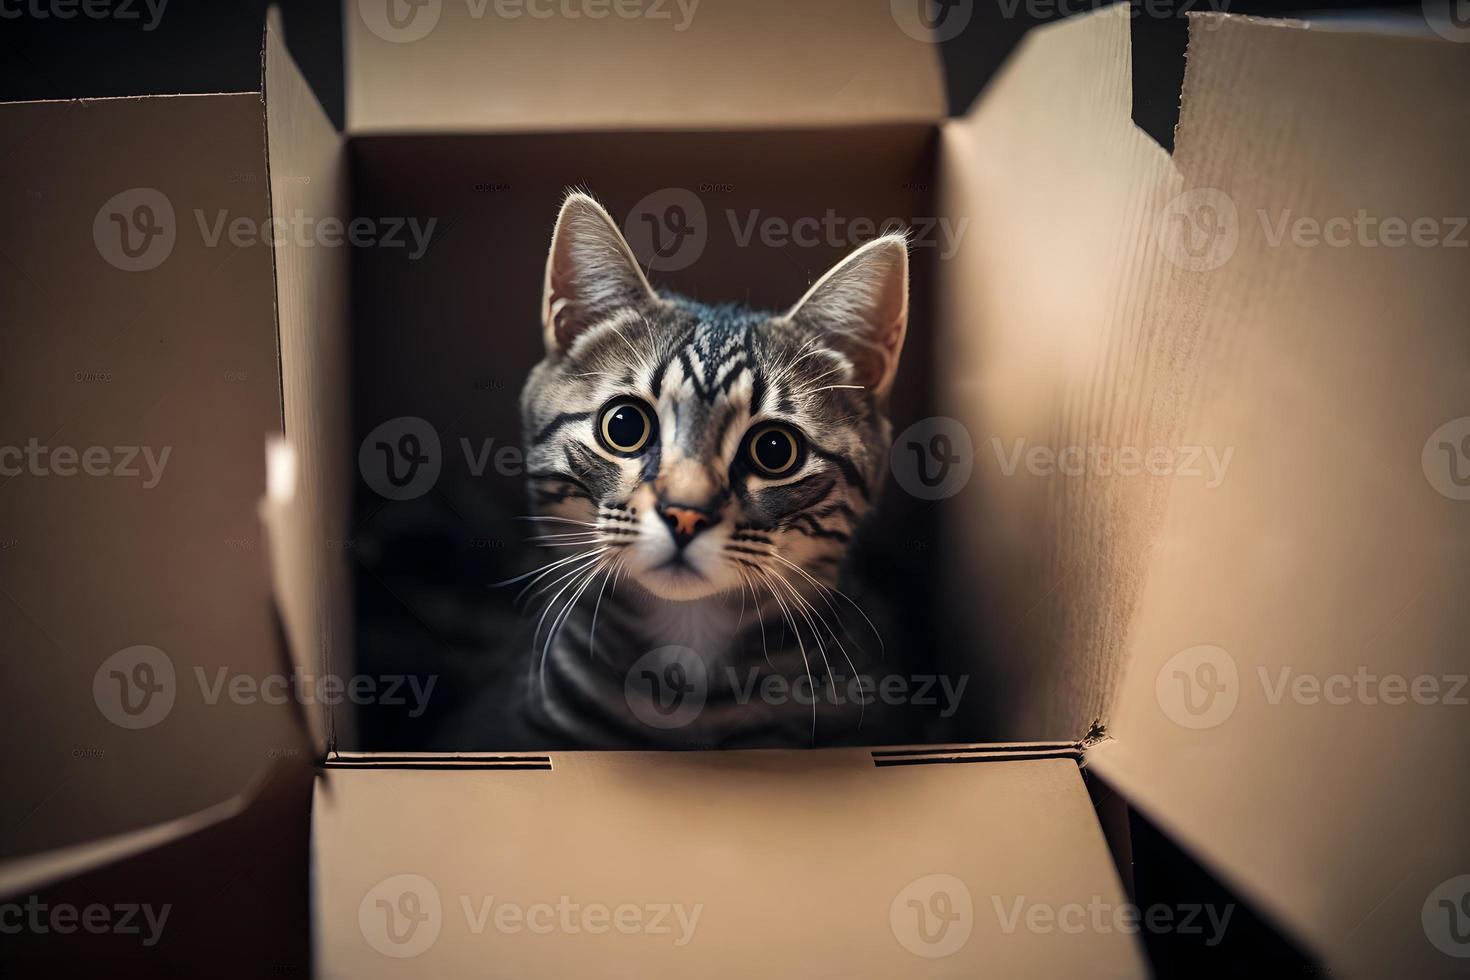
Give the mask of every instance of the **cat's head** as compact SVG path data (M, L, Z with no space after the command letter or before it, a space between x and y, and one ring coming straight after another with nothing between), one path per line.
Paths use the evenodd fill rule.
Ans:
M746 588L750 579L776 571L800 585L803 573L830 582L857 524L872 503L886 465L891 429L883 411L906 333L908 264L905 238L891 234L860 247L827 273L784 313L759 312L737 305L710 306L653 290L613 220L593 199L576 192L567 198L557 220L546 270L542 314L547 354L528 379L521 403L531 497L545 541L567 556L596 553L567 563L567 569L599 561L658 596L681 601Z

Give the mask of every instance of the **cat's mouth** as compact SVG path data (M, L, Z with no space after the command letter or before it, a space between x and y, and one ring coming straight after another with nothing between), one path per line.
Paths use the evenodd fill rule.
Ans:
M714 581L696 566L681 552L674 555L658 564L643 570L636 575L637 582L651 593L664 599L679 601L693 600L705 597L718 590Z
M686 560L684 553L680 551L675 553L663 563L655 567L654 571L668 571L674 574L686 574L701 578L705 578L693 565Z

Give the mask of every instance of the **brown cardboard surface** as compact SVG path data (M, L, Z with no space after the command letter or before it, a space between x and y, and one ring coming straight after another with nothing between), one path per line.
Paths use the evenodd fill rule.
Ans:
M207 239L222 215L256 225L268 215L258 94L13 104L0 107L0 297L5 312L0 337L0 447L48 447L44 465L0 477L0 641L8 666L0 707L0 740L9 748L0 785L0 859L11 859L130 831L204 808L236 793L272 754L299 752L300 738L288 708L259 699L234 697L217 685L281 672L254 506L265 485L261 442L281 427L269 248ZM151 698L130 687L134 716L121 709L119 678L161 689ZM118 221L131 228L137 263L121 250ZM132 221L145 204L144 225L160 232L145 239ZM161 466L155 483L141 450L145 446Z
M618 3L539 0L434 0L409 7L384 0L345 3L347 123L350 132L519 130L814 125L937 120L945 111L937 46L906 34L886 3L853 4L835 0L685 0L632 0ZM580 17L559 15L568 6Z
M1445 916L1434 889L1464 871L1469 799L1463 705L1297 702L1289 692L1271 703L1286 668L1291 684L1359 673L1433 678L1445 698L1466 672L1464 602L1469 514L1442 444L1467 456L1453 423L1470 413L1470 288L1465 247L1273 245L1266 232L1301 218L1428 218L1463 241L1470 60L1462 46L1229 18L1195 21L1175 159L1169 159L1130 124L1126 8L1035 31L969 116L946 127L943 163L946 210L985 214L961 259L972 274L941 283L945 347L965 369L949 375L945 395L975 441L975 478L956 503L967 528L952 556L957 588L977 554L996 595L973 605L979 650L1009 639L1016 738L1081 730L1096 717L1115 738L1087 752L1088 763L1335 965L1369 974L1452 966L1429 937ZM1083 472L1003 472L1000 459L1022 438L1055 454L1072 446L1230 454L1223 474ZM1068 678L1054 687L1023 682L1041 675ZM1192 220L1192 253L1177 235ZM1190 681L1195 715L1180 698ZM1069 289L1051 286L1064 269Z
M1125 901L1075 762L1068 760L878 767L863 751L553 754L551 771L439 771L327 769L313 803L314 903L318 913L316 967L322 977L748 976L752 973L802 977L1144 976L1145 970L1132 935L1109 928L1004 927L1017 905L1058 910L1073 904L1114 908ZM593 906L637 906L648 929L584 930L580 913ZM681 905L693 929L654 932L653 906ZM570 919L557 916L548 933L537 903L576 905ZM929 945L917 933L919 907L928 911ZM522 927L501 906L526 910ZM958 917L942 932L938 914Z
M153 828L151 846L53 884L35 882L5 895L7 928L0 932L0 961L7 976L28 977L90 976L104 963L109 978L309 976L310 969L310 916L307 892L308 818L313 772L302 758L272 763L246 794L165 827ZM116 928L86 928L88 908ZM74 913L69 920L58 913L69 907Z
M1170 297L1169 269L1148 238L1153 218L1180 181L1166 153L1132 124L1128 7L1121 6L1033 31L968 115L945 126L940 177L943 213L974 215L970 233L940 282L941 413L959 420L973 445L973 471L964 490L946 501L946 521L958 530L943 549L945 600L960 621L961 648L989 651L997 675L999 727L1011 738L1080 738L1108 713L1166 485L1163 480L1093 472L1075 478L1027 465L1023 455L1038 449L1060 455L1068 446L1168 445L1178 425L1193 348L1190 319Z
M1450 926L1433 890L1470 867L1470 757L1466 700L1470 509L1463 486L1470 393L1470 242L1465 161L1470 154L1470 49L1450 43L1312 31L1258 21L1194 19L1176 157L1188 188L1216 188L1212 203L1236 210L1234 254L1216 268L1199 271L1200 378L1181 443L1234 449L1229 474L1215 490L1187 480L1173 484L1129 639L1129 670L1110 720L1118 743L1090 756L1095 767L1347 973L1425 975L1457 965L1432 942ZM1360 209L1373 218L1432 219L1446 245L1363 245L1352 226L1338 226L1350 244L1270 243L1282 219L1354 219Z
M345 156L341 141L291 58L282 38L279 12L272 7L266 32L264 76L272 216L289 224L301 215L321 230L336 222L336 233L320 232L314 236L280 235L273 247L285 434L295 464L287 499L268 501L264 513L269 533L278 608L296 667L303 677L345 676L351 672L351 626L347 613L347 577L341 549L332 545L345 539L348 516L346 481L351 460L345 445L350 393L346 382L349 246L343 239L348 216ZM319 757L340 728L351 732L351 712L330 712L323 698L302 706Z

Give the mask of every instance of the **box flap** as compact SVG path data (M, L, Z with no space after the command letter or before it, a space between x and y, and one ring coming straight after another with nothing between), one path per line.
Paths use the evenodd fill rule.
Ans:
M1470 50L1444 41L1330 32L1239 18L1194 17L1175 157L1186 184L1168 208L1179 247L1172 255L1203 289L1200 304L1175 310L1168 332L1181 348L1199 347L1191 410L1178 441L1230 459L1222 480L1174 480L1130 628L1130 666L1108 726L1118 740L1092 763L1143 807L1341 967L1372 975L1427 975L1463 963L1470 842L1470 740L1466 737L1470 563L1470 194Z
M904 4L768 0L486 0L404 3L399 0L348 0L344 4L347 120L350 132L682 128L844 124L940 119L945 105L937 47L917 23L908 23Z
M281 672L255 508L266 481L260 444L281 425L269 249L253 235L268 219L260 96L247 94L25 103L0 106L0 296L4 296L0 354L0 638L7 666L0 702L0 740L8 747L0 804L4 857L13 859L129 832L199 810L240 790L270 754L300 752L300 732L287 706L261 696L261 683Z
M261 512L269 535L271 567L284 636L297 670L319 697L300 699L319 757L334 737L333 725L351 725L351 711L331 711L336 681L353 670L347 575L341 544L349 537L346 479L351 461L346 449L349 405L346 335L349 261L345 158L342 143L286 49L277 8L270 9L265 37L264 69L271 212L280 229L293 229L273 239L285 440L270 449L269 491Z
M1336 965L1445 966L1454 887L1464 890L1470 808L1463 706L1466 546L1470 541L1470 345L1464 164L1470 132L1470 61L1462 45L1226 17L1194 20L1176 153L1172 161L1130 123L1126 6L1034 31L968 117L946 127L943 159L951 214L980 214L943 294L945 348L960 365L945 396L974 441L974 474L957 510L956 588L973 581L975 554L996 591L992 604L974 608L977 633L1012 653L1017 737L1081 729L1096 717L1114 736L1087 759L1158 821ZM1419 680L1426 705L1397 688Z
M269 770L286 767L289 763L279 761L263 765L260 771L241 792L198 811L173 818L154 825L88 842L54 849L0 864L0 896L20 895L48 887L60 881L80 876L168 845L233 818L249 807L269 777Z
M106 962L108 977L263 976L307 976L310 970L307 839L313 770L301 757L269 763L248 790L224 803L158 827L42 859L68 858L64 870L53 861L52 871L67 875L33 877L25 881L0 871L0 891L7 899L7 928L0 930L0 958L7 976L91 976ZM104 861L95 860L101 847L109 850Z
M1191 360L1186 321L1167 331L1169 311L1159 308L1169 270L1148 247L1149 223L1180 180L1166 152L1131 123L1130 7L1122 5L1031 31L967 116L943 127L940 212L969 224L940 282L937 350L942 351L940 413L957 421L942 434L969 463L963 489L944 501L946 524L956 530L940 546L951 590L947 598L967 634L955 647L1000 651L999 729L1016 738L1083 737L1105 713L1122 666L1127 627L1138 592L1165 480L1095 467L1078 471L1077 453L1091 446L1170 445L1178 423L1179 381Z
M536 768L512 765L479 771L328 768L312 806L317 972L323 977L748 976L1146 976L1138 946L1110 915L1126 902L1075 761L1062 759L878 767L863 749L802 752L652 753L565 753ZM1075 910L1087 921L1089 902L1106 911L1077 929Z

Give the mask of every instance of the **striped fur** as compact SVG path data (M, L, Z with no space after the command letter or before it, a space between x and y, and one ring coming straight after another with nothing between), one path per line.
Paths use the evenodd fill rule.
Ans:
M553 563L527 578L539 624L529 673L531 718L559 743L601 747L638 746L807 745L857 721L861 708L807 703L813 698L753 699L743 687L755 671L804 686L855 676L882 644L860 610L836 588L840 561L882 481L891 433L883 407L901 348L907 313L907 260L904 240L892 236L865 245L821 280L792 309L779 313L700 303L651 289L609 216L590 198L574 193L562 208L548 264L543 314L548 356L532 371L521 396L533 524ZM640 687L627 679L647 653L670 645L694 651L702 662L707 692L698 718L672 729L648 725L637 708ZM601 408L623 395L639 398L657 414L657 436L641 455L627 459L605 451L594 434ZM799 468L780 479L763 479L740 453L752 425L770 420L786 422L804 434L808 449ZM677 568L669 563L679 551L656 509L660 500L687 502L717 516L713 526L690 541Z

